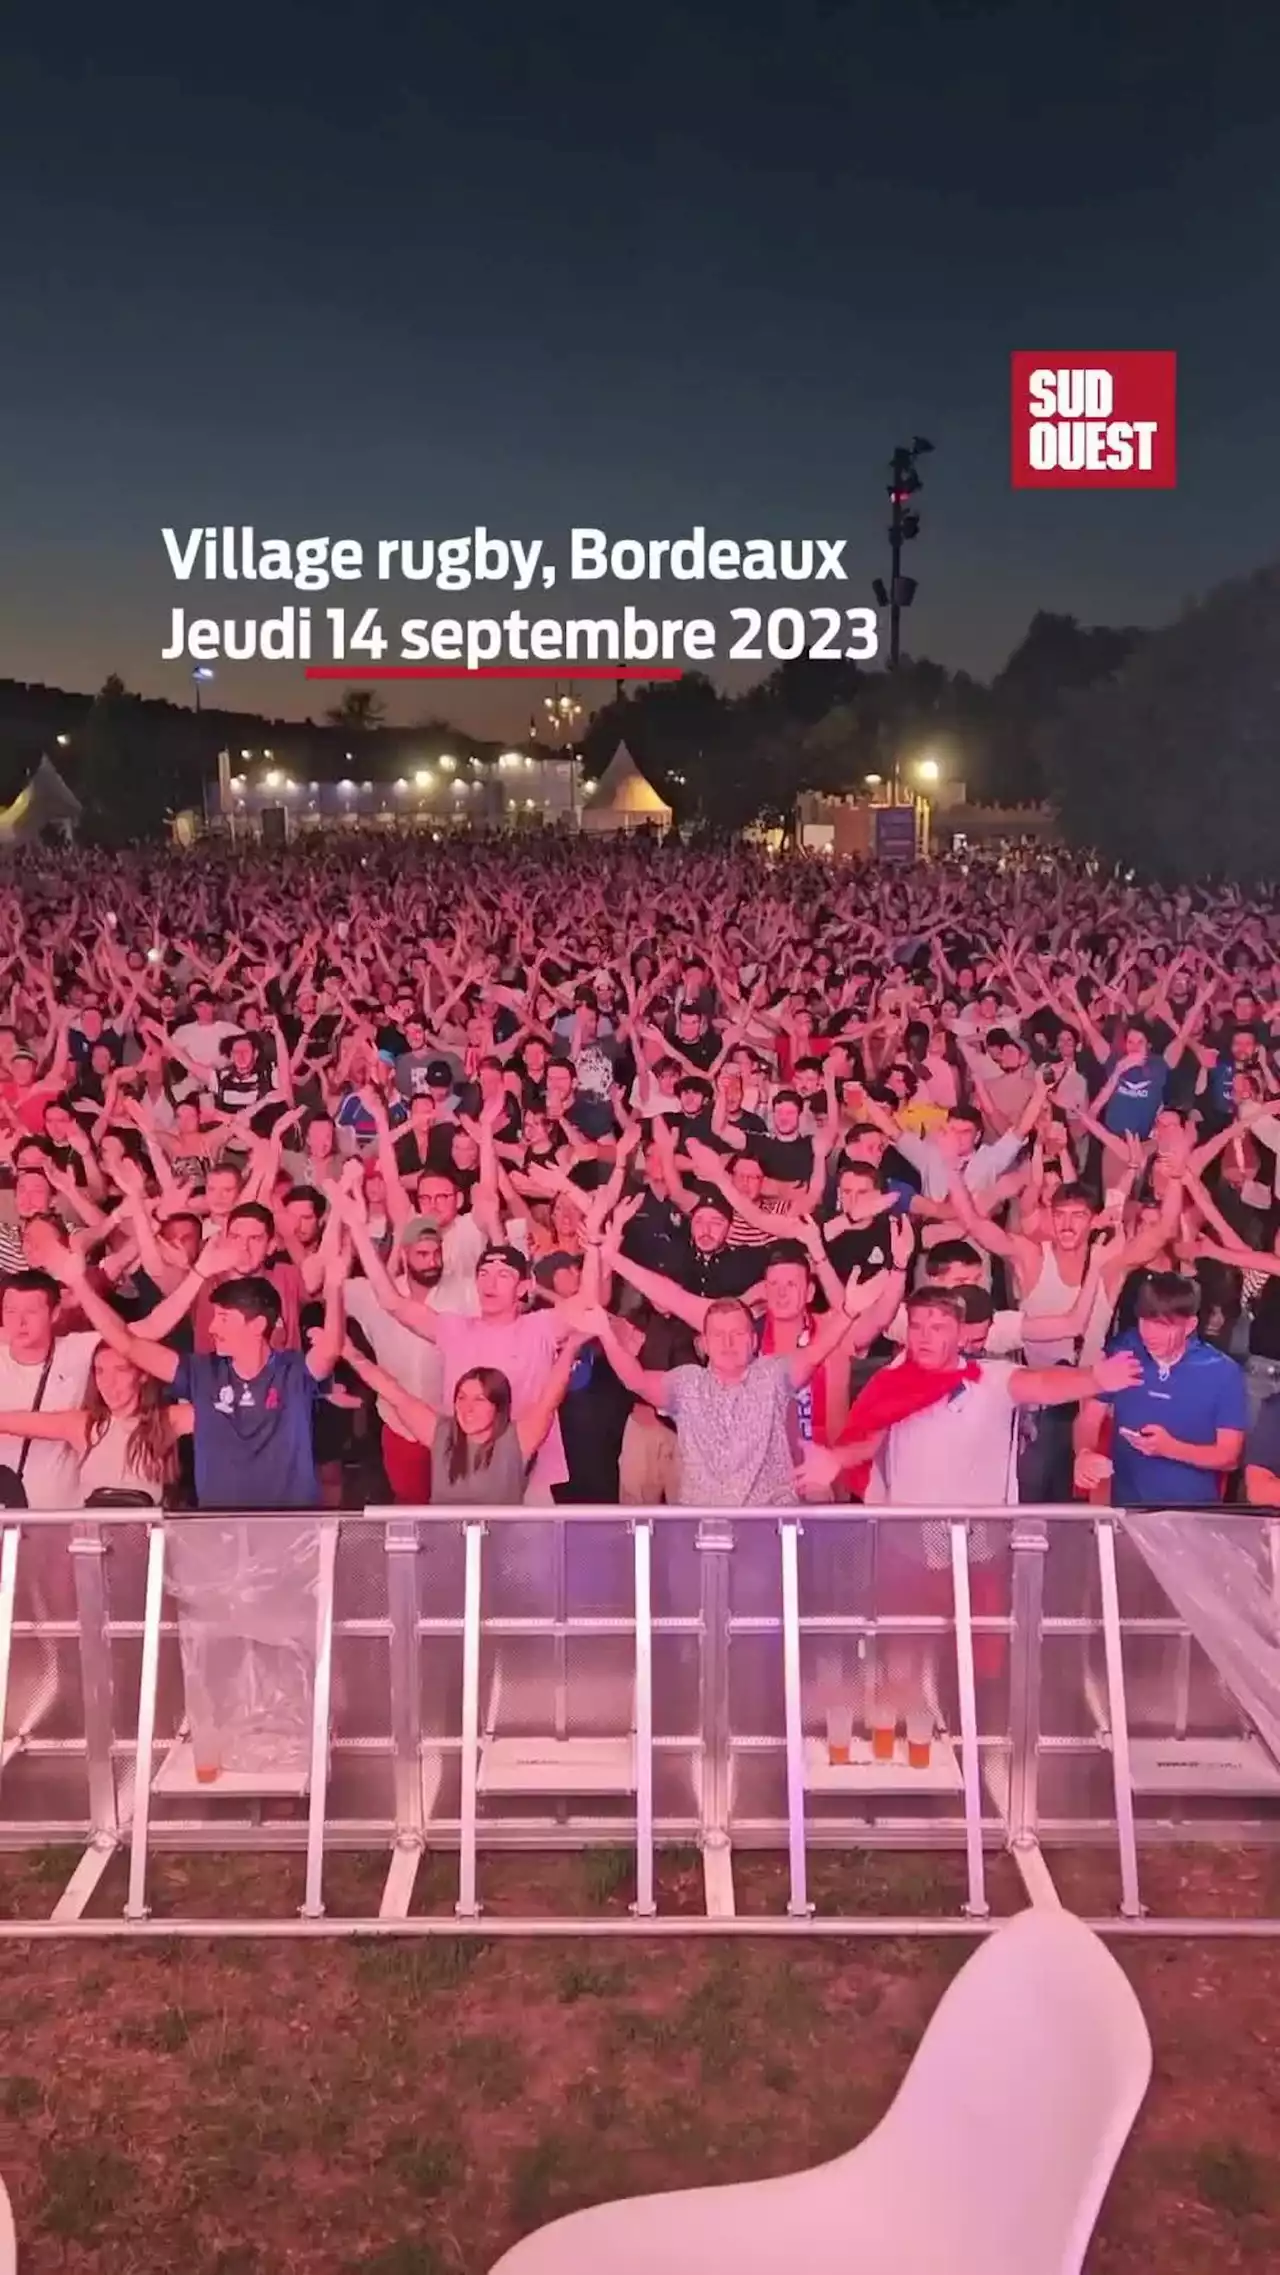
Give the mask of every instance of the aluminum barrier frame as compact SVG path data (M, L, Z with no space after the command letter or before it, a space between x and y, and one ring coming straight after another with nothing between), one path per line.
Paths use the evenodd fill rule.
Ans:
M11 1513L0 1526L0 1729L3 1733L14 1638L78 1640L85 1737L46 1744L85 1755L88 1824L5 1820L3 1774L13 1758L42 1741L20 1731L0 1749L0 1853L67 1840L86 1845L49 1918L0 1921L0 1936L586 1934L976 1935L991 1928L984 1869L988 1849L1008 1848L1030 1903L1058 1903L1043 1840L1116 1844L1121 1879L1120 1915L1091 1923L1110 1934L1267 1935L1280 1933L1280 1919L1154 1920L1142 1909L1126 1691L1125 1634L1191 1637L1178 1617L1121 1621L1116 1555L1117 1511L1053 1505L981 1509L815 1507L731 1512L607 1507L487 1510L472 1517L434 1508L314 1513L320 1544L315 1685L305 1826L155 1825L151 1808L164 1602L166 1519L138 1510ZM632 1534L633 1617L600 1621L600 1631L633 1635L635 1818L613 1821L597 1841L635 1840L636 1896L627 1917L485 1918L478 1897L481 1642L505 1624L481 1619L484 1540L507 1523L554 1525L562 1559L570 1527L604 1520ZM805 1635L878 1636L888 1627L902 1635L954 1640L964 1816L959 1824L817 1828L806 1807L801 1654ZM346 1624L387 1633L394 1820L342 1825L328 1818L331 1752L369 1740L334 1740L329 1726L336 1624L333 1586L342 1527L380 1526L387 1573L388 1620ZM954 1618L833 1615L801 1606L799 1541L809 1527L946 1523ZM1092 1823L1042 1824L1038 1801L1041 1678L1046 1637L1086 1634L1102 1636L1114 1817ZM700 1730L670 1743L696 1755L706 1915L659 1915L654 1894L655 1846L683 1829L657 1825L654 1809L654 1637L696 1628L700 1661ZM964 1911L949 1917L816 1917L808 1896L808 1857L818 1848L964 1850L968 1888ZM151 1853L305 1850L305 1899L296 1920L151 1919L146 1898ZM417 1688L423 1641L445 1629L462 1636L458 1888L453 1918L415 1915L409 1909L423 1853L454 1847L451 1822L425 1820ZM736 1633L778 1634L782 1646L786 1825L734 1825L730 1793L735 1736L729 1727L728 1654ZM967 1535L977 1522L1009 1530L1011 1577L1009 1615L976 1623L1009 1639L1009 1738L979 1738ZM112 1530L145 1527L147 1542L136 1741L118 1741L112 1723L110 1644L137 1624L110 1621L103 1565ZM15 1622L21 1539L35 1531L66 1529L76 1600L76 1622ZM1052 1523L1093 1529L1099 1617L1045 1617L1043 1581ZM730 1609L729 1566L740 1527L766 1525L777 1532L782 1619L739 1619ZM698 1618L653 1619L653 1527L664 1522L696 1527L701 1596ZM371 1849L387 1841L391 1855L377 1918L332 1917L322 1903L325 1856L343 1848ZM414 1558L427 1527L447 1527L464 1539L464 1599L457 1622L424 1619L414 1591ZM786 1917L736 1915L731 1849L785 1846L790 1874ZM1198 1828L1144 1824L1141 1840L1278 1841L1280 1828L1223 1819ZM488 1848L589 1847L587 1831L566 1818L556 1834L486 1827ZM127 1846L128 1896L120 1918L83 1916L105 1869ZM982 1749L1007 1751L1007 1801L995 1819L983 1811ZM567 1620L562 1571L554 1619L505 1623L558 1638L592 1625Z

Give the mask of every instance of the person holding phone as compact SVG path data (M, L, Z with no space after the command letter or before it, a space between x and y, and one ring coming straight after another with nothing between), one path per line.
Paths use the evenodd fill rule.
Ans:
M1200 1294L1197 1282L1174 1273L1150 1273L1136 1291L1136 1326L1111 1344L1111 1352L1130 1352L1140 1364L1140 1379L1125 1388L1102 1392L1083 1409L1078 1423L1076 1477L1082 1489L1098 1488L1107 1480L1106 1461L1110 1462L1110 1499L1118 1506L1194 1507L1218 1502L1241 1461L1249 1413L1243 1371L1234 1360L1201 1340L1196 1331ZM1110 1412L1110 1446L1104 1444Z

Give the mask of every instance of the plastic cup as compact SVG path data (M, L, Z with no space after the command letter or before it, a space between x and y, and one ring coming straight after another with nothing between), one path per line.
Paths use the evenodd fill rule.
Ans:
M889 1720L887 1715L878 1715L872 1726L871 1736L873 1760L880 1762L892 1762L895 1756L896 1736L896 1722Z
M853 1721L851 1709L841 1706L828 1707L826 1719L829 1762L834 1766L845 1766L849 1764L852 1739Z
M926 1712L917 1712L909 1716L907 1722L907 1754L909 1766L916 1769L926 1769L930 1766L933 1731L932 1717Z

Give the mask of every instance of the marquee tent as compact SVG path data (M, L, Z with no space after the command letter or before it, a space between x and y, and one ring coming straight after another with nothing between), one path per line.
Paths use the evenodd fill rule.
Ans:
M55 826L69 833L81 819L82 806L47 756L43 756L35 772L11 805L0 811L0 845L35 841L46 827Z
M640 771L624 742L620 742L606 769L581 809L581 830L594 834L627 833L649 827L663 832L671 826L673 813Z

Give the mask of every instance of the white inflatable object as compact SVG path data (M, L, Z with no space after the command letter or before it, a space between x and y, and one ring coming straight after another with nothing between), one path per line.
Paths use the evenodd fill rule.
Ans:
M9 2198L3 2180L0 2178L0 2275L16 2275L17 2262L16 2247L16 2237Z
M988 1937L945 1992L892 2107L874 2132L850 2153L820 2168L778 2179L631 2199L584 2210L529 2236L505 2255L492 2275L780 2275L1052 2275L1079 2275L1106 2187L1142 2103L1152 2072L1151 2044L1138 2002L1121 1970L1096 1936L1066 1911L1027 1911Z

